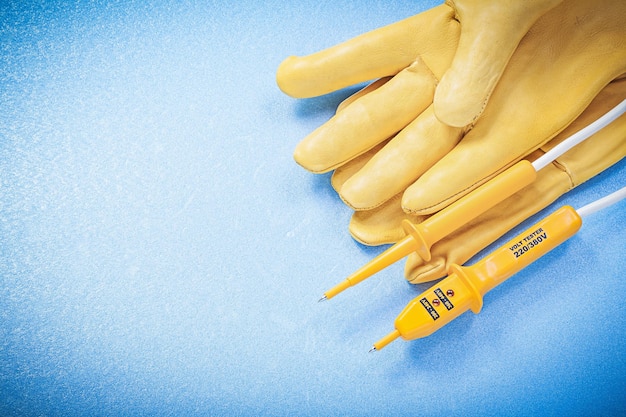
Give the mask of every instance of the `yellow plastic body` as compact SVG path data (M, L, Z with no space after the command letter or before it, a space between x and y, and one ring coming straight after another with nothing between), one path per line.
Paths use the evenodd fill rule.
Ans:
M355 272L343 281L324 293L324 298L329 299L415 251L427 262L431 259L430 249L433 244L478 216L531 183L535 180L537 173L531 163L526 160L522 160L479 187L421 223L416 225L406 219L403 223L407 236Z
M435 214L420 224L414 224L406 219L402 224L406 234L412 236L416 243L416 251L426 262L431 259L430 249L432 245L486 211L533 182L536 178L537 172L529 161L522 160L479 187Z
M409 340L428 336L468 310L479 313L483 304L483 295L576 233L582 225L582 220L576 211L570 206L564 206L489 255L474 265L466 267L452 265L449 271L449 276L410 302L395 320L395 330L373 346L378 350L398 337Z

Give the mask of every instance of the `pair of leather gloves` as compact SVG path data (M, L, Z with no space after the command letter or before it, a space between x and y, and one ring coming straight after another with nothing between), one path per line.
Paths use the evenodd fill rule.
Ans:
M298 144L294 156L299 165L317 174L335 170L331 183L346 204L355 210L348 229L357 241L370 245L393 243L405 236L400 222L405 218L419 223L523 158L531 160L598 118L626 98L626 1L617 0L451 0L437 7L308 56L287 58L277 70L277 84L286 94L299 98L317 96L370 80L376 80L340 104L335 115ZM408 257L404 275L412 284L444 277L450 263L462 264L520 222L549 205L561 195L619 161L626 153L626 114L538 172L538 180L434 245L431 261L425 262L415 254Z

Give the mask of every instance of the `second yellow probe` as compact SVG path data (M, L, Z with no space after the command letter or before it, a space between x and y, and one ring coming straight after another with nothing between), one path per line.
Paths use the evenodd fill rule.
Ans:
M574 235L582 225L582 217L608 206L626 197L626 186L610 195L576 210L569 206L563 207L514 238L474 265L465 267L457 265L451 266L447 277L411 301L395 320L393 332L374 344L372 351L379 350L399 337L409 340L428 336L468 310L479 313L483 304L483 295L525 267Z
M466 267L451 264L448 277L410 302L395 320L395 331L374 344L373 350L379 350L398 337L409 340L428 336L468 310L479 313L483 304L483 295L576 233L582 224L581 218L571 206L565 206L516 237L476 264Z

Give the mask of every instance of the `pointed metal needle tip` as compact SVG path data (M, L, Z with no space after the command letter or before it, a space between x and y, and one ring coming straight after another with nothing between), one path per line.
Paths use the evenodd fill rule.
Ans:
M369 351L368 353L376 352L377 350L375 346L373 346Z
M327 296L325 295L319 299L318 302L322 302L328 300Z

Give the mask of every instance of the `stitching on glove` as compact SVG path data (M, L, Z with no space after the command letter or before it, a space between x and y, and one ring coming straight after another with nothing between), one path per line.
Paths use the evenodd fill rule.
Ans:
M345 204L351 209L355 211L366 211L375 209L381 206L390 200L388 200L382 201L377 204L366 207L357 208L352 205L348 200L344 198L340 190L335 190L344 204Z
M478 112L472 119L468 124L474 126L477 121L484 111L488 103L493 91L493 88L484 98L480 109Z

